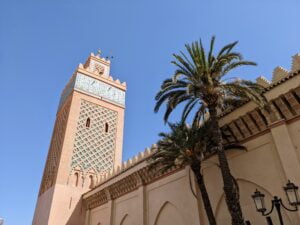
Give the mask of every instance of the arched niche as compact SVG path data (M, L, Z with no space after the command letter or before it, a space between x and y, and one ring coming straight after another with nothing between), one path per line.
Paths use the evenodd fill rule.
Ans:
M97 179L96 170L92 168L91 167L85 175L84 184L85 189L86 188L90 188L90 189L94 187L97 183Z
M82 187L83 185L83 176L82 169L79 167L75 167L77 168L74 168L71 172L69 176L68 183L68 185L75 187Z
M257 189L265 194L265 199L267 210L271 209L271 200L273 195L265 188L251 181L243 179L236 179L239 185L240 195L240 201L243 213L245 220L249 220L253 224L267 224L266 218L256 211L255 205L251 196L254 192ZM218 224L231 224L231 219L226 203L224 193L218 201L217 206L215 212L216 219ZM291 221L286 212L282 210L282 214L284 218L285 225L292 225ZM278 218L275 209L271 215L274 224L279 224Z
M161 207L156 217L154 225L186 225L180 211L171 203L168 201L161 206Z
M88 177L88 186L89 188L93 188L95 184L95 177L94 176L90 174Z
M120 223L120 225L132 225L133 224L129 215L127 213L122 219Z

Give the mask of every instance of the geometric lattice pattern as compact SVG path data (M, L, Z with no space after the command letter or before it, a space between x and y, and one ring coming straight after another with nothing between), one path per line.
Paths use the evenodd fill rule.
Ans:
M100 172L110 171L113 167L114 163L115 143L116 138L117 116L117 112L114 111L89 102L82 99L80 109L80 113L77 125L77 130L75 135L75 139L72 158L71 167L72 169L78 167L78 166L85 171L93 168L96 172ZM87 125L87 120L89 121Z
M63 140L64 138L67 120L70 107L71 101L69 100L58 113L56 119L52 137L50 146L45 167L39 194L40 195L52 186L55 182L59 162L61 154Z

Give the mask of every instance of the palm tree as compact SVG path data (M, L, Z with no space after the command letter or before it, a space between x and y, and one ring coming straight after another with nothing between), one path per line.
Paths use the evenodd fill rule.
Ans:
M176 59L172 62L177 68L171 79L167 79L161 84L161 89L155 97L156 101L155 112L159 110L163 103L166 103L166 110L164 116L165 122L168 121L169 116L176 107L181 103L186 103L182 113L182 119L185 121L190 114L194 114L193 119L193 123L198 123L203 119L204 115L208 114L211 121L212 143L212 151L217 153L222 175L226 203L231 215L233 225L245 225L239 200L238 187L231 173L224 150L221 132L218 121L219 120L218 113L225 110L239 105L251 100L255 102L261 107L266 106L266 101L262 94L263 88L257 84L250 81L234 78L229 78L225 79L227 74L238 67L248 65L256 65L256 63L249 61L244 61L240 53L231 51L237 45L237 41L224 46L215 56L214 47L215 37L212 37L208 54L206 52L201 41L192 43L191 45L185 44L188 55L182 52L173 55Z
M150 169L154 168L160 171L165 171L175 166L182 166L189 165L194 173L197 183L201 193L202 199L208 220L210 225L216 225L216 221L213 212L212 208L201 171L201 163L204 159L205 156L209 153L207 147L207 137L208 136L204 135L209 127L205 125L198 127L194 126L190 127L184 123L178 123L174 124L168 123L171 131L170 133L165 133L163 132L158 135L162 138L157 142L155 153L151 156L151 164Z
M171 131L167 133L162 132L158 135L162 138L157 143L155 152L150 159L151 163L150 169L154 168L163 172L175 166L184 166L189 165L195 176L198 187L200 190L202 199L208 220L210 225L216 225L216 222L211 205L208 194L201 171L202 162L215 154L215 153L211 151L211 136L206 134L212 133L208 130L211 130L210 121L203 122L200 127L197 125L189 126L183 122L174 124L168 123ZM244 147L236 143L227 143L223 148L226 150L234 148L234 149L245 150Z

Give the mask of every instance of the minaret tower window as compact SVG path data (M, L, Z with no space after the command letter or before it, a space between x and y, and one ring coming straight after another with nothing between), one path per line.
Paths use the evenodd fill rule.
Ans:
M90 118L87 118L86 123L86 127L89 128L90 126Z
M105 123L105 133L108 133L109 127L108 123Z

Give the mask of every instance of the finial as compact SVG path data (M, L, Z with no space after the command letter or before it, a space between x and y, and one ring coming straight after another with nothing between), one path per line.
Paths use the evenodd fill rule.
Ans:
M101 50L99 49L97 51L97 53L100 57L101 53Z

